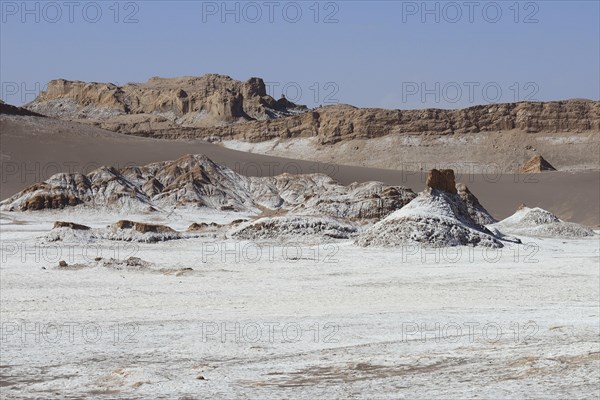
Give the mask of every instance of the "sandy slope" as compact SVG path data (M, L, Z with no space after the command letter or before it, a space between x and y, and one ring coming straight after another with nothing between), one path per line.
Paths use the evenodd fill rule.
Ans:
M345 184L357 181L377 180L389 184L408 186L417 192L425 187L426 171L391 170L338 165L260 155L227 149L217 145L200 142L162 141L121 135L79 124L43 118L0 115L0 136L2 169L1 174L0 197L4 199L29 185L47 178L56 172L79 170L86 173L102 165L124 166L144 164L155 161L175 159L185 154L203 153L216 162L224 164L238 172L249 175L271 175L283 172L298 173L324 172ZM505 174L498 175L500 169L492 167L486 175L467 172L457 175L457 182L464 182L498 220L512 214L521 203L546 209L566 220L595 226L600 224L600 171L546 173L535 175Z
M343 140L337 143L324 145L319 142L319 138L275 139L263 142L254 143L232 140L224 140L222 144L229 148L274 156L300 158L309 160L375 168L412 169L450 168L462 172L486 173L501 171L510 173L516 171L532 157L541 154L556 168L561 171L569 171L596 170L600 169L600 131L562 132L548 132L530 133L516 129L509 130L462 134L424 134L420 133L392 134L376 138Z
M599 389L597 377L600 360L598 336L599 258L597 237L577 240L527 239L528 245L494 250L464 247L421 251L417 248L361 249L347 242L317 247L291 243L286 247L262 244L260 255L243 251L242 244L258 249L256 243L195 239L155 244L141 244L102 242L91 245L40 242L55 219L67 219L102 227L117 216L46 213L2 214L1 306L2 324L0 381L3 395L9 398L54 398L104 396L112 398L171 398L176 395L197 398L464 398L596 398ZM58 259L91 265L90 257L127 257L133 255L156 264L159 269L144 271L117 270L106 267L57 270ZM187 267L193 270L182 274L173 273ZM172 226L183 227L186 223L173 221Z

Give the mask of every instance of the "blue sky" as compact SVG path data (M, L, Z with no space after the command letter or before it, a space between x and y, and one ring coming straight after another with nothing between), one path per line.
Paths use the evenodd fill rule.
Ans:
M60 78L123 84L144 81L153 76L174 76L222 73L243 81L255 75L264 78L272 95L279 97L284 89L290 99L311 106L339 102L364 107L404 108L457 108L479 104L520 100L555 100L571 98L600 98L600 7L598 1L480 1L434 2L379 1L295 2L266 0L253 2L152 1L120 2L74 1L70 7L64 1L40 2L1 1L0 68L3 100L15 104L27 103L51 79Z

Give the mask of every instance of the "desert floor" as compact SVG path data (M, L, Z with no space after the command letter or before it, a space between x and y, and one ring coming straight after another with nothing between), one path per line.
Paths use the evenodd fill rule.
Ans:
M597 398L600 388L598 378L600 364L599 307L600 289L598 237L572 240L522 238L526 244L491 251L464 247L429 250L409 246L395 249L360 249L347 240L313 247L298 243L236 242L219 238L181 240L151 244L103 241L89 244L46 242L43 238L57 218L102 227L123 216L90 213L2 213L1 313L2 319L0 384L3 398L78 398L104 395L108 398L397 398ZM93 266L95 257L124 259L132 255L153 263L154 267L138 270ZM167 216L163 222L182 230L192 221L226 221L240 216L204 215ZM59 260L82 265L82 269L57 267ZM139 221L146 216L128 216Z

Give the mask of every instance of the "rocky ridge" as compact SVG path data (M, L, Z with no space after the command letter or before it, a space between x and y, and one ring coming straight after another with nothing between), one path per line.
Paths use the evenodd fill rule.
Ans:
M346 140L375 138L393 134L437 134L442 135L514 130L530 133L543 132L571 132L600 131L600 102L581 99L546 102L526 102L484 105L455 110L432 109L416 110L394 110L356 107L338 104L309 110L283 99L276 100L266 94L264 80L254 77L243 83L222 75L210 74L199 77L169 78L151 78L147 83L118 86L111 84L60 80L50 81L47 90L27 106L29 110L49 116L89 123L117 132L172 139L199 139L216 141L234 139L250 142L258 142L282 138L316 137L321 144L332 144Z
M7 211L32 211L48 209L61 209L75 206L116 208L123 210L152 211L191 207L227 211L243 211L257 214L277 210L350 219L379 219L408 203L416 196L412 190L398 186L388 186L378 182L369 182L344 186L324 174L314 174L300 175L284 174L273 177L245 177L226 167L219 165L202 155L188 155L174 161L157 162L145 166L116 169L112 167L101 167L86 175L78 173L62 173L54 175L46 181L34 185L1 202L0 209Z
M199 77L163 78L155 77L142 84L132 83L120 87L111 83L90 83L60 79L49 82L46 89L32 102L27 105L27 109L49 116L71 120L84 120L112 130L120 130L124 127L137 127L131 130L161 129L183 126L213 126L251 120L267 120L295 114L306 110L306 107L300 106L288 101L284 98L277 100L267 94L264 81L259 78L251 78L244 83L223 75L209 74Z

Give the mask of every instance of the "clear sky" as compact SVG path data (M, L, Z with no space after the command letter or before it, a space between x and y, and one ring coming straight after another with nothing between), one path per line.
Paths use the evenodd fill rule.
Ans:
M153 76L169 77L218 73L242 80L257 76L267 80L270 93L278 99L284 87L288 98L312 107L333 102L347 103L362 107L409 108L458 108L478 104L524 100L555 100L573 98L600 99L600 7L598 1L459 1L455 2L367 1L258 1L254 2L168 1L93 2L85 1L27 2L2 0L1 5L0 68L3 100L15 104L30 102L49 80L57 78L114 83L141 82Z

